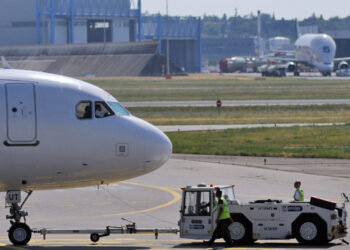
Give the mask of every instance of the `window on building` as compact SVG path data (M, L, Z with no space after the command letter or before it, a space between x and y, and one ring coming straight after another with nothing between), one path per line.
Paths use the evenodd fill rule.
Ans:
M104 29L105 27L105 29L110 28L110 23L108 22L95 22L94 24L94 28L96 29L100 28Z

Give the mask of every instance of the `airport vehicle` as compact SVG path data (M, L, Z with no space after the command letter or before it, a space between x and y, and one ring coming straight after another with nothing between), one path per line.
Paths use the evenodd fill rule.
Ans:
M245 72L247 71L249 60L248 58L240 57L234 57L230 58L226 58L220 61L219 66L220 64L220 72L223 73Z
M260 60L259 58L253 57L232 57L230 58L226 58L222 60L219 62L220 70L221 73L229 73L242 72L251 73L256 72L258 71L258 67L268 62L265 60Z
M258 200L247 203L241 203L236 199L234 191L234 185L224 186L217 186L201 184L196 186L183 187L181 211L180 212L181 218L179 222L180 228L180 237L192 239L201 239L206 240L210 238L215 228L216 210L214 202L214 194L217 188L220 188L229 205L229 209L233 222L230 226L231 236L236 244L242 243L246 244L261 239L287 239L296 238L301 244L313 244L326 243L332 240L345 237L347 233L346 226L347 213L344 202L340 207L336 203L315 197L311 198L310 202L283 202L279 200Z
M23 245L29 242L32 232L29 226L22 220L29 214L21 209L33 190L83 187L110 183L127 179L146 174L162 166L169 158L172 152L172 145L167 136L154 126L130 114L115 98L105 91L89 83L63 76L32 71L5 69L0 69L0 135L1 139L0 152L0 192L6 192L6 203L11 213L6 217L11 221L11 226L8 232L10 241L16 245ZM21 205L21 191L25 191L27 196Z
M274 64L268 65L270 64L265 64L261 66L260 65L259 69L263 77L267 76L268 77L286 77L286 73L287 69L285 65L283 64Z
M302 244L314 244L327 243L332 240L346 237L347 233L347 212L345 208L345 202L349 202L348 197L343 193L345 200L343 204L339 206L334 202L315 197L311 198L310 202L283 202L279 200L257 200L245 204L236 199L234 191L234 185L218 186L200 184L195 186L189 186L182 188L182 202L180 212L179 228L137 228L136 223L127 220L130 224L118 227L108 226L104 229L63 230L59 229L45 229L33 230L34 233L38 233L42 235L45 240L48 234L90 234L90 241L97 242L102 237L110 236L112 234L125 234L150 233L154 234L157 240L159 234L169 233L176 234L179 232L181 238L202 240L206 240L210 239L215 228L215 220L217 215L215 201L215 193L218 188L223 192L223 195L228 203L229 209L233 222L230 226L231 237L236 244L249 244L260 239L288 239L295 238Z

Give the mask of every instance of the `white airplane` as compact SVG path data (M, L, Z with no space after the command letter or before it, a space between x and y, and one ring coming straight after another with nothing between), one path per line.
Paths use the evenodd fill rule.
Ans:
M349 68L349 65L345 61L350 60L350 58L335 58L336 50L336 44L332 37L326 34L306 34L301 36L296 40L295 45L296 49L292 52L289 51L288 53L294 53L293 58L285 57L273 56L269 59L279 60L279 61L287 63L286 67L288 71L294 71L294 75L299 76L299 73L297 65L302 64L310 67L317 68L320 73L324 76L331 76L331 74L334 69L334 62L339 62L343 61L342 67ZM282 52L277 52L278 54Z
M334 68L334 63L336 51L336 44L332 37L326 34L305 34L307 35L300 36L295 43L296 49L296 63L303 63L317 68L323 76L330 76Z
M31 237L31 229L25 222L21 222L28 214L21 208L33 190L38 190L83 187L95 185L112 183L146 174L162 166L169 158L172 152L172 145L167 136L154 126L132 115L112 96L100 88L85 82L63 76L31 71L8 69L0 69L0 134L1 138L0 155L0 192L7 192L6 203L10 208L10 215L6 218L11 220L12 225L9 230L9 240L16 245L24 245L28 243ZM20 191L24 191L28 194L21 205Z

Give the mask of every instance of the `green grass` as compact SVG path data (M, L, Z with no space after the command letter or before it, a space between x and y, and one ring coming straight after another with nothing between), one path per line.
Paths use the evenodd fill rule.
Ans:
M238 107L222 107L220 114L215 107L145 107L129 108L132 114L146 120L155 125L189 125L212 124L253 124L286 123L335 123L344 122L346 123L350 121L350 105L312 105L308 106L260 106Z
M328 127L304 127L282 128L237 129L233 130L197 132L181 132L167 133L173 144L173 153L199 154L222 155L251 156L289 157L326 158L343 158L350 159L350 126L330 126Z
M350 81L344 80L308 80L301 78L297 79L293 78L268 78L264 80L260 78L231 76L209 75L191 75L188 77L174 77L171 81L153 77L125 77L103 78L94 78L82 79L101 87L123 102L130 101L170 101L193 100L215 100L218 98L225 100L257 100L280 99L346 99L350 97Z
M315 79L311 80L300 78L262 78L213 75L191 75L187 77L175 77L170 82L159 77L125 77L103 78L90 78L85 80L103 88L122 102L143 101L174 101L215 100L219 98L223 100L268 100L287 99L291 100L304 99L348 99L350 95L350 81L346 80ZM181 153L262 156L306 157L343 158L350 158L350 126L333 126L331 127L277 128L265 129L243 129L219 131L167 133L174 144L174 152ZM219 115L215 108L205 107L166 107L144 108L129 108L132 113L157 125L206 124L237 124L260 123L288 123L349 122L350 115L350 105L316 105L314 106L284 106L250 107L224 107Z

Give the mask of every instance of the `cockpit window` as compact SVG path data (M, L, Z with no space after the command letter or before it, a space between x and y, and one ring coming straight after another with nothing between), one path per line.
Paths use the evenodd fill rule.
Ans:
M98 118L103 118L114 115L114 114L110 107L109 108L105 102L95 102L95 117Z
M92 117L92 103L89 101L81 101L76 107L76 115L78 119L91 119Z
M125 116L130 115L129 111L123 107L120 103L116 102L107 102L110 107L111 107L115 114L121 116Z

